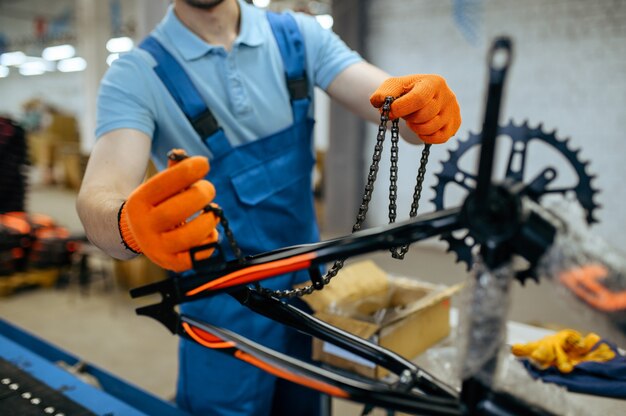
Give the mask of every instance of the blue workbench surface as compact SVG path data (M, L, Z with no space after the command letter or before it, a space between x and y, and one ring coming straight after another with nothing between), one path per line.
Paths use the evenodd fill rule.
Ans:
M188 416L188 414L173 405L134 386L129 384L109 373L87 363L81 363L80 359L5 321L0 319L0 356L56 391L61 392L71 400L99 415L116 416ZM101 388L95 387L57 365L60 361L71 367L80 364L84 375L96 380Z

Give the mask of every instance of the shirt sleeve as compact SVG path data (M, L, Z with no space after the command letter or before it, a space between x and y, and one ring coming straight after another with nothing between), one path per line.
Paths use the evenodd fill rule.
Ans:
M155 130L154 111L150 104L150 91L145 77L142 73L151 70L145 63L140 62L141 58L136 50L113 62L100 84L97 101L97 117L95 134L97 138L113 130L124 128L137 129L152 138Z
M305 41L308 71L313 74L315 85L325 90L340 73L349 66L359 62L363 61L360 55L356 52L348 47L332 30L322 28L314 17L300 13L293 13L299 25L304 37Z

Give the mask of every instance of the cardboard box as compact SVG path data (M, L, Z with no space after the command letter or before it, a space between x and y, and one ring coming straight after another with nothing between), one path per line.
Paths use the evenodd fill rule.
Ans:
M81 154L79 143L69 143L60 146L60 159L62 163L64 185L71 189L78 191L80 188L88 160L88 156Z
M139 256L133 259L123 261L115 260L114 267L115 278L118 285L125 289L131 289L140 286L159 281L167 278L167 272L163 269L153 263L144 256Z
M38 287L52 287L55 285L61 274L61 268L48 268L46 269L34 269L5 276L0 276L0 297L10 295L24 289Z
M389 276L370 260L345 267L327 288L304 299L314 310L317 317L328 323L397 353L408 359L412 359L448 335L450 331L449 321L450 297L459 290L462 285L447 287L402 277ZM366 376L380 378L384 377L389 371L331 344L315 339L313 346L313 359Z

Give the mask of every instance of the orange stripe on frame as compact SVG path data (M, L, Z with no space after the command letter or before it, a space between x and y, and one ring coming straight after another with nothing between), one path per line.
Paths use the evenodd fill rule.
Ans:
M193 340L202 345L208 348L214 349L231 348L237 347L234 342L224 341L220 338L198 328L194 328L190 325L183 321L182 325L184 329L190 336Z
M349 398L349 394L345 391L339 388L323 382L294 374L273 366L254 357L240 350L236 350L235 356L243 361L255 366L273 375L321 392L335 397L344 398Z
M306 253L294 257L253 266L236 271L221 277L191 290L186 293L187 296L192 296L205 290L215 290L252 282L268 277L303 269L310 267L312 260L316 258L316 253Z

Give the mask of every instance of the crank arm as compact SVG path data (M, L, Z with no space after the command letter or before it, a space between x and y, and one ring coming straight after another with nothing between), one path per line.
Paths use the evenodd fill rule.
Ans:
M276 376L335 397L389 409L420 415L462 415L459 399L433 397L414 391L399 390L393 385L377 380L364 377L351 377L333 372L293 358L253 342L235 333L183 315L180 320L186 336L205 347L220 350Z

